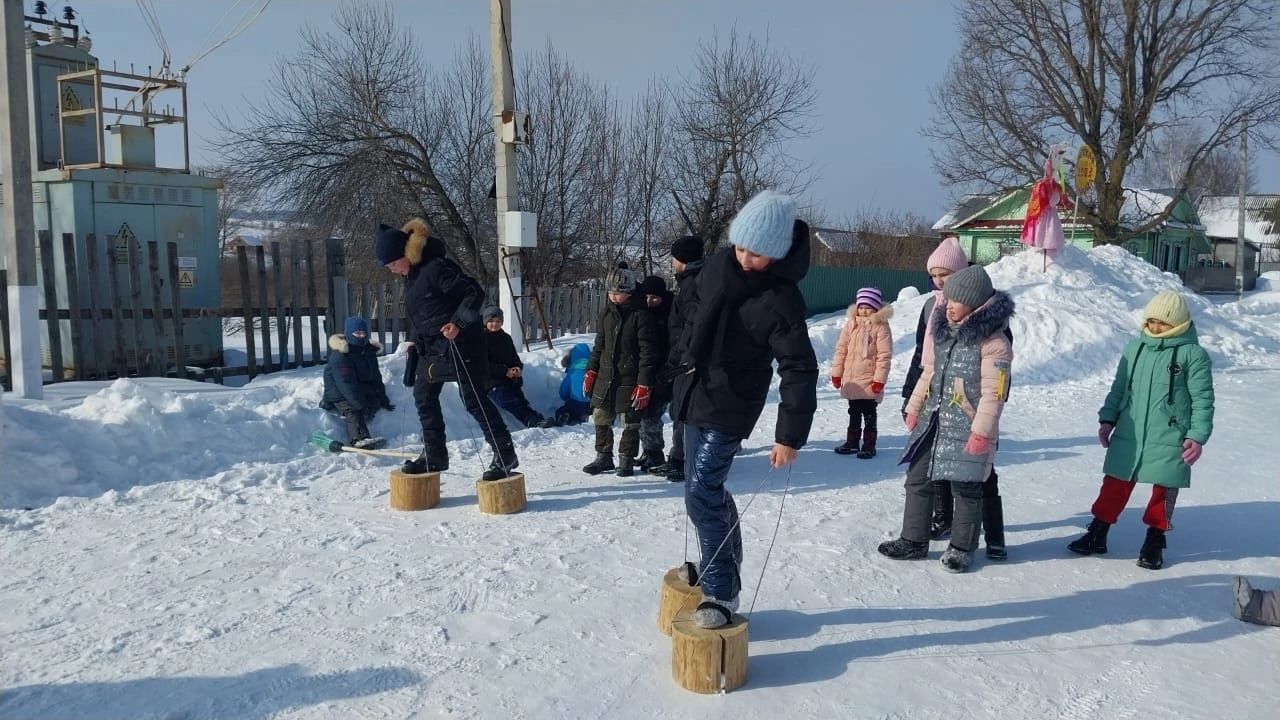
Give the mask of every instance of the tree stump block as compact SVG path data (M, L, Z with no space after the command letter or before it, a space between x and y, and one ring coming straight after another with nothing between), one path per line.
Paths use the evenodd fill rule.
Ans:
M524 477L523 473L514 473L504 479L493 481L478 480L476 484L476 491L480 510L485 513L492 514L510 514L518 512L524 509L526 505L526 498Z
M702 629L692 621L692 611L685 611L676 616L672 624L672 677L681 687L694 692L708 694L731 691L743 685L747 676L748 640L748 624L746 618L735 614L728 625L714 629Z
M658 618L658 626L663 635L672 636L672 622L678 614L687 610L691 612L701 601L702 595L700 587L694 587L683 581L679 576L679 568L672 568L664 575Z
M397 469L390 472L390 504L393 509L411 511L430 509L436 506L440 499L440 473L434 472L419 474L406 474Z

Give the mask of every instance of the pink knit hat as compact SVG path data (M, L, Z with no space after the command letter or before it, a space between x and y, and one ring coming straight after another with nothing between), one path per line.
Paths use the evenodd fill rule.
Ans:
M928 259L926 269L944 268L956 273L968 266L968 260L956 237L949 237L942 240Z
M855 299L855 305L858 306L866 305L874 310L879 310L883 305L883 301L881 293L879 289L874 287L863 287L857 293Z

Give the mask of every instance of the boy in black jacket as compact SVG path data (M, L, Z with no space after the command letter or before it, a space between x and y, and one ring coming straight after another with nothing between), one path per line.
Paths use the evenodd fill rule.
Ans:
M668 323L669 339L669 352L665 360L664 383L671 386L670 374L679 365L688 340L684 336L684 330L696 312L699 300L697 279L704 265L704 244L701 238L694 236L684 236L673 242L671 250L671 262L677 285L678 291L671 305L671 312ZM671 451L666 463L650 470L653 474L663 476L673 482L685 482L684 423L678 419L673 408L671 412L673 429Z
M663 418L670 400L670 383L657 380L653 389L653 395L641 418L641 438L642 454L637 465L642 472L652 472L665 463L664 451ZM639 287L639 291L654 322L656 350L658 358L665 359L669 351L669 318L672 306L672 294L667 291L665 281L659 276L654 275L644 278Z
M487 349L489 382L491 387L490 398L496 405L510 413L527 427L550 426L544 417L531 407L523 392L523 365L511 336L503 330L504 315L500 308L492 306L485 310L483 318L487 334Z
M742 547L736 506L725 486L730 466L744 439L750 435L765 405L776 359L781 384L774 445L769 459L774 469L789 465L807 440L816 407L817 361L807 332L805 303L797 285L809 266L809 226L796 219L796 201L785 194L767 190L750 199L730 224L729 239L733 246L709 258L699 280L700 305L685 335L688 341L675 377L673 405L675 417L686 422L686 508L697 532L701 556L698 578L687 578L700 583L704 600L693 615L700 627L713 628L727 624L738 607Z
M422 427L425 448L419 458L405 462L402 471L410 475L449 469L444 420L439 398L445 382L457 382L464 406L479 425L495 457L481 477L488 482L506 477L519 465L509 431L487 393L487 354L480 314L485 295L482 287L447 256L443 241L431 235L426 222L415 217L400 230L381 224L375 239L376 259L394 273L406 278L405 302L414 334L414 348L420 357L414 382L414 397Z
M641 414L648 408L660 362L653 316L644 308L642 299L637 295L634 275L625 263L620 263L608 280L608 300L602 314L583 384L584 394L590 394L595 428L595 460L583 468L584 472L594 475L615 469L613 458L613 423L617 416L623 415L623 432L618 448L617 475L632 476L638 451Z
M330 350L323 376L324 390L320 408L337 413L344 420L351 446L365 449L376 449L385 443L384 439L370 437L367 424L380 409L393 410L395 406L389 401L377 359L382 347L369 338L367 321L362 317L354 316L346 319L343 334L332 334L327 342Z

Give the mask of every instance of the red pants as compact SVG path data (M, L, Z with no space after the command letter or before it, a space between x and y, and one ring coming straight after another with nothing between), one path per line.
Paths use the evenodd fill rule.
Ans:
M1091 508L1094 517L1109 524L1114 524L1127 503L1136 485L1136 481L1126 481L1106 474L1098 496ZM1178 489L1153 484L1150 498L1142 520L1146 525L1168 532L1172 527L1171 519L1175 507Z

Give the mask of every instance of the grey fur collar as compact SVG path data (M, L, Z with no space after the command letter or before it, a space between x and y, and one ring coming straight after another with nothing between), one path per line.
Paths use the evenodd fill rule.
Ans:
M990 299L966 318L956 330L957 341L964 344L975 344L1003 330L1007 325L1015 310L1014 300L1006 292L997 290ZM946 302L935 303L933 323L933 334L935 342L947 341L951 329L946 318Z

